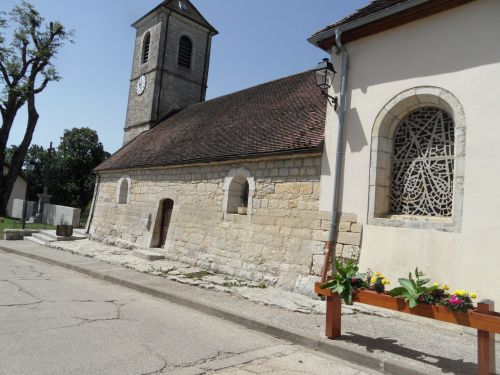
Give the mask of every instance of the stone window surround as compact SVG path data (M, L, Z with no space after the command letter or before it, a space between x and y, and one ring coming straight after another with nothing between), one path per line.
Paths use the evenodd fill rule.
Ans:
M116 197L116 203L119 204L128 204L129 202L130 196L131 182L131 178L128 176L119 179L117 184ZM126 199L123 199L122 190L122 184L126 182L127 186Z
M411 88L402 92L389 101L378 114L373 127L371 144L369 190L369 202L367 224L374 225L433 230L449 232L459 232L461 228L463 203L463 194L465 167L465 145L466 123L465 113L463 107L456 97L448 91L442 88L429 86ZM392 138L397 127L406 116L417 109L430 106L439 108L447 112L453 119L455 126L455 158L453 204L453 212L451 218L399 215L389 215L389 199L392 162L393 142Z
M223 201L223 206L224 220L228 220L240 215L236 214L228 213L228 209L230 186L234 178L244 177L248 183L249 187L248 201L247 208L247 214L248 222L250 222L253 214L253 198L255 191L255 180L251 173L248 169L242 167L240 168L231 169L228 174L224 181L223 190L224 194Z

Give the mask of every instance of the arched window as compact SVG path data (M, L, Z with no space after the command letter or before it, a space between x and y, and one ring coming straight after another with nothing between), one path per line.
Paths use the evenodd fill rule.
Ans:
M117 203L120 204L127 204L129 200L130 183L130 179L126 178L123 178L118 181L117 198Z
M144 37L143 43L142 54L142 63L145 63L149 61L150 48L151 40L151 33L149 32L147 32Z
M249 191L249 184L246 178L242 176L237 177L233 178L229 186L228 196L227 213L234 214L247 214Z
M454 122L448 113L436 107L424 107L416 110L407 115L396 128L394 135L390 200L390 214L451 217L453 209L454 155L454 145L455 141Z
M244 168L236 168L229 171L228 175L225 179L223 188L224 192L223 207L224 218L228 219L234 215L247 215L250 223L253 212L253 198L255 191L255 180L248 169Z
M178 65L184 67L189 68L191 67L192 49L192 42L189 37L185 36L181 36L179 44L178 59Z
M452 93L442 88L430 86L422 86L406 90L393 97L380 111L375 120L372 132L369 187L368 224L417 229L426 229L449 232L461 230L463 204L465 165L466 118L462 105Z

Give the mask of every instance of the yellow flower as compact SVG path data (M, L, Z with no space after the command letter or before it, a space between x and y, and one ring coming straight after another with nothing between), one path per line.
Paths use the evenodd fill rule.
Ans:
M460 290L461 296L464 297L467 295L467 291L465 290Z
M455 295L460 296L460 290L456 290L452 293Z
M390 284L390 281L386 279L385 278L382 282L383 285L386 285Z
M382 276L381 273L377 272L375 273L375 277L381 277Z
M377 277L372 277L370 281L372 282L370 283L375 283L377 281Z
M477 297L478 296L474 293L470 293L470 297L473 299L476 299Z
M439 283L436 282L432 285L437 288L439 287Z
M447 284L443 284L442 287L443 290L448 291L450 289L448 285Z

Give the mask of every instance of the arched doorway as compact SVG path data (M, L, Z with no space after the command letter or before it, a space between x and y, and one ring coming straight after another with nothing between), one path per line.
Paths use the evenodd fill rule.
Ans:
M174 205L174 201L171 199L166 199L161 202L160 205L161 220L160 223L159 244L158 248L163 248L165 245L168 233L171 218Z

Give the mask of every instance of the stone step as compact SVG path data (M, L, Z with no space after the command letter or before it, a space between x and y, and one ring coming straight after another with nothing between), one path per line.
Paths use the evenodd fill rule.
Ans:
M38 233L40 233L52 239L53 243L55 241L71 241L87 239L87 235L86 235L83 230L83 233L79 231L76 232L74 231L73 235L68 237L57 236L55 230L42 230Z
M39 232L37 233L33 233L31 237L36 239L45 243L49 242L53 242L57 241L56 237L49 234L47 234L43 232Z
M36 238L32 236L27 236L23 238L25 239L23 240L27 241L32 242L42 246L46 244L46 242L42 240Z
M150 250L135 250L133 253L134 256L143 259L150 261L154 261L161 260L165 259L165 256L157 252Z

